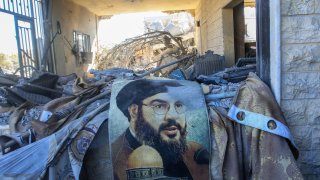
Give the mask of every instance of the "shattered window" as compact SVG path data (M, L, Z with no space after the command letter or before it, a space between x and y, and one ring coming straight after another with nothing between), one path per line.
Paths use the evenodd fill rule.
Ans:
M75 55L77 64L79 65L85 63L90 63L92 59L91 45L90 42L90 35L75 31L73 33L73 39L74 43L73 48L73 54Z
M90 52L91 50L90 39L90 35L75 31L74 32L73 34L74 44L76 52L80 53L81 52Z

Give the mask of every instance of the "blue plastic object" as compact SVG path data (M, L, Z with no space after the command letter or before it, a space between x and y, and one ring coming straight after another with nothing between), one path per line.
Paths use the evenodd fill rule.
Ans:
M169 77L172 79L181 80L185 80L186 79L184 74L182 70L181 69L177 69L173 71L169 74Z

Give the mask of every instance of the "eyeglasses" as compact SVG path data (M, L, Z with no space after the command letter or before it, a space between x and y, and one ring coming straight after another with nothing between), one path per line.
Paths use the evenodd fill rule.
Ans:
M146 104L142 104L142 105L152 108L155 114L162 115L166 114L169 110L170 106L170 104L166 103L157 103L155 104L148 105ZM174 107L177 113L180 114L184 113L186 110L186 106L180 102L178 102L174 104Z

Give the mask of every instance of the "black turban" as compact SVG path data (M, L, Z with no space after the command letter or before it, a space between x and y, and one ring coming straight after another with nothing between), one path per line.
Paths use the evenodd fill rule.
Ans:
M172 80L155 80L139 79L141 80L137 80L130 82L121 89L118 94L116 98L117 107L121 110L126 117L130 120L130 115L128 111L128 107L133 104L135 104L140 105L143 100L159 93L163 93L168 92L167 86L168 87L177 87L182 86L181 84L176 81Z

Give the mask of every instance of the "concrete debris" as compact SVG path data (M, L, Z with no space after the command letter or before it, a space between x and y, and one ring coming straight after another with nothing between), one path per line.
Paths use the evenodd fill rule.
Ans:
M134 73L133 70L122 68L109 68L111 69L100 70L96 70L92 69L91 68L90 73L94 75L96 80L106 79L110 78L108 79L124 78L128 78L133 77Z
M241 83L230 83L226 84L216 85L211 85L210 88L211 89L210 94L206 96L206 100L208 105L210 106L217 107L221 107L227 109L225 110L229 110L232 105L234 97L239 89L241 85Z
M0 113L0 126L7 125L9 124L9 118L11 114L11 112L3 112L5 113Z
M186 55L181 58L172 58L165 62L160 63L161 65L149 71L138 72L131 69L118 67L100 70L89 70L94 78L79 78L74 74L63 76L47 73L40 73L29 79L6 74L1 74L0 85L1 83L0 100L0 125L6 125L10 124L10 131L17 133L26 133L18 131L25 131L32 129L34 140L38 140L53 133L69 122L96 109L102 104L108 102L112 85L115 79L140 79L146 76L156 76L156 75L173 79L186 80L195 80L201 83L207 84L206 102L208 106L225 108L226 110L231 107L233 97L240 86L240 83L231 83L233 79L239 76L245 76L247 72L252 70L252 66L248 67L236 67L217 72L223 68L223 57L216 55L212 52L208 52L205 56ZM204 61L208 64L212 63L213 66L209 72L207 68L204 72L195 68L194 63ZM26 106L26 102L31 103Z
M6 104L7 102L7 100L4 94L1 94L1 89L0 91L0 104Z
M224 58L209 51L205 56L198 56L194 53L187 53L183 55L175 56L153 68L142 71L123 67L111 68L89 71L94 76L90 78L79 78L73 74L66 76L60 76L48 73L41 73L30 79L16 78L6 74L0 74L0 129L7 128L11 134L0 134L0 153L5 155L0 155L0 167L13 163L5 157L11 157L16 161L27 154L31 157L34 153L40 152L42 158L40 163L34 163L37 167L44 168L57 160L61 163L63 158L67 157L71 158L68 163L89 165L92 161L100 162L100 158L106 158L102 152L108 152L109 144L99 144L96 148L90 145L96 135L100 138L108 137L108 131L98 132L100 125L105 128L109 113L111 90L114 81L126 79L133 80L142 79L148 76L153 76L165 77L173 79L195 81L201 84L209 114L208 119L213 130L210 140L213 144L211 157L217 158L212 161L210 172L215 173L214 177L222 177L222 172L216 170L218 166L229 169L234 168L234 161L239 158L224 158L231 157L230 153L235 153L247 163L249 157L253 157L260 160L272 156L273 151L264 147L274 142L273 148L285 150L281 156L287 162L288 158L294 164L292 153L296 151L293 141L289 139L293 146L289 146L284 138L272 131L265 130L265 126L258 127L259 123L253 124L245 124L250 121L244 119L258 113L259 118L264 117L269 121L275 122L276 119L263 115L264 108L254 108L258 105L272 111L268 115L274 113L274 107L276 116L281 112L275 101L268 104L272 94L268 87L255 75L255 60L244 60L236 66L231 68L224 68ZM241 152L246 149L253 149L258 147L259 152L266 149L262 157L254 156L247 156L242 157ZM24 160L21 166L17 163L6 170L12 172L16 166L25 168L19 176L28 171L30 163ZM259 143L257 147L250 142L253 137L251 131L263 134L260 139L254 139ZM69 148L77 148L77 158L68 152ZM31 145L21 153L15 150L27 145ZM283 159L277 159L273 162L283 164ZM34 173L34 177L43 177L46 175ZM48 157L58 157L47 163ZM234 144L240 144L239 149L234 149ZM221 153L219 146L227 147ZM285 119L279 119L281 123L285 125ZM81 166L77 167L77 173L81 172ZM86 153L90 157L97 157L85 159ZM251 177L250 172L243 177ZM257 93L262 87L263 93ZM264 173L256 177L265 177ZM52 154L48 155L46 147ZM270 136L273 132L277 136ZM236 152L229 152L233 148ZM271 172L274 168L266 170ZM108 164L113 162L108 159ZM250 104L251 101L258 104ZM236 164L243 166L241 162ZM253 99L258 98L259 102ZM237 112L238 109L244 112ZM283 134L290 134L289 131ZM92 142L93 146L98 145ZM246 116L241 116L245 112ZM52 146L56 142L56 147ZM290 147L295 150L290 151ZM234 169L239 170L239 166Z
M145 34L128 39L109 50L104 50L99 53L96 57L95 63L96 68L101 70L108 69L115 67L122 68L131 69L135 71L145 71L181 58L185 56L193 53L195 46L194 40L193 33L181 34L178 36L172 34L168 31L163 30L161 31L154 31L146 33ZM163 70L162 74L168 74L172 69L168 68Z
M193 32L194 30L194 19L190 13L183 12L179 12L179 13L170 14L169 16L165 16L160 18L159 17L153 18L154 17L145 18L145 27L150 31L165 31L169 32L173 35L176 36L185 34L189 32Z
M38 106L36 107L35 107L25 111L25 112L19 123L23 126L25 126L31 122L33 120L39 119L40 116L43 109L42 106Z
M246 65L248 66L240 67L227 68L223 71L221 71L214 74L206 75L202 75L202 74L196 77L197 81L207 84L227 84L228 82L237 83L245 80L251 71L252 73L256 72L256 66L254 65Z
M100 70L89 70L94 77L80 82L75 74L71 74L66 76L59 76L48 73L39 74L30 79L17 78L17 76L6 74L2 74L0 78L1 89L0 94L0 105L4 107L9 106L18 107L27 100L36 105L43 105L57 98L69 96L73 96L80 91L92 86L98 87L99 85L93 85L100 80L103 84L102 87L94 93L110 91L112 83L114 79L130 79L141 78L148 75L166 77L174 79L197 80L199 83L210 84L212 94L226 93L236 91L239 86L237 83L245 79L249 72L255 72L255 66L252 60L246 61L245 59L240 63L243 67L228 68L222 71L224 64L224 58L209 51L203 56L189 55L179 59L167 56L167 61L162 61L159 66L149 71L142 71L143 73L126 68L112 68ZM29 109L22 118L22 123L27 123L34 119L39 119L41 108ZM226 98L222 98L218 101L209 100L210 105L225 107L226 108L230 107L232 96ZM0 112L3 124L8 123L7 119L12 112ZM205 66L199 66L202 62L205 62ZM87 98L92 97L91 93ZM245 64L249 61L250 65ZM203 67L207 69L200 69ZM236 82L235 84L229 82Z

